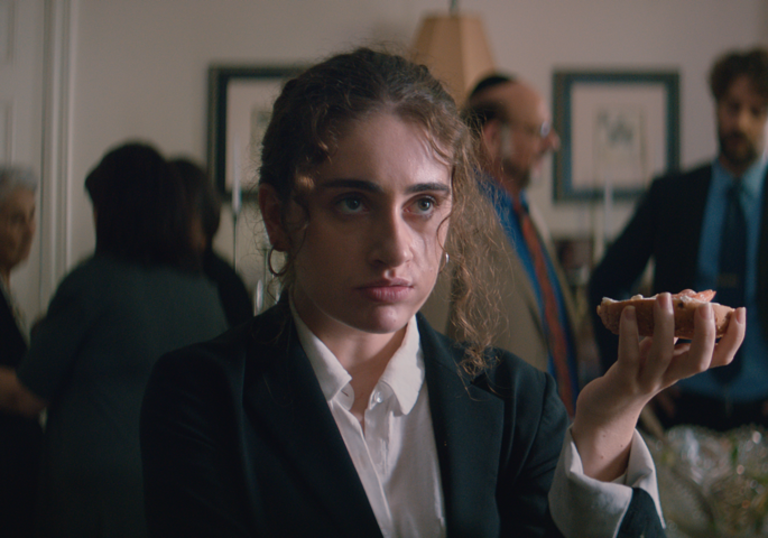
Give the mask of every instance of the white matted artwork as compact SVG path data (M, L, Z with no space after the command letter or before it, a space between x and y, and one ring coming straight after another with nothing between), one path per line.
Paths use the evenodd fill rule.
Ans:
M14 2L11 0L0 0L0 64L12 61L14 40Z
M260 144L270 119L272 106L281 89L281 82L276 79L259 80L245 79L232 80L227 87L227 123L225 153L226 172L224 186L229 192L236 183L244 192L256 185L258 169L260 165Z
M7 163L11 160L11 144L12 122L11 104L0 100L0 162Z
M300 72L301 67L212 66L209 70L209 170L220 192L235 201L239 198L237 192L241 191L247 196L256 185L258 168L260 164L260 144L271 116L271 109L286 79Z
M672 73L555 73L555 127L561 137L562 149L555 157L555 199L599 200L607 190L616 198L631 198L644 191L651 178L678 166L679 145L678 132L678 96L677 75Z

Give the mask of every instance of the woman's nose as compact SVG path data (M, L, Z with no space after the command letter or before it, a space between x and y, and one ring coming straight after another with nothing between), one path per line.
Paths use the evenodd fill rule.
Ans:
M411 245L412 239L409 227L399 212L392 212L385 217L377 220L372 226L374 237L372 243L371 258L374 263L390 267L397 267L409 261L412 255Z

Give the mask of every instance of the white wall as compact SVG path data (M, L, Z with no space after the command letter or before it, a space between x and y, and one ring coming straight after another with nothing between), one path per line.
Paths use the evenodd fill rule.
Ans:
M73 53L70 159L71 233L68 261L70 265L91 252L94 242L89 205L83 190L83 178L108 147L132 137L153 141L166 154L185 153L203 161L206 153L207 121L206 73L210 63L278 64L304 62L365 41L389 41L408 46L424 12L447 10L448 2L432 0L274 0L77 0L73 5L74 48ZM706 72L714 56L726 48L768 43L768 2L762 0L464 0L459 8L483 16L498 66L530 80L551 100L551 75L555 68L678 68L681 74L682 164L686 166L715 154L712 106L705 85ZM542 179L530 192L549 220L553 233L561 236L588 233L599 211L571 203L551 204L551 165L547 162ZM227 218L217 245L231 251L231 227ZM619 228L630 208L618 207L614 225Z

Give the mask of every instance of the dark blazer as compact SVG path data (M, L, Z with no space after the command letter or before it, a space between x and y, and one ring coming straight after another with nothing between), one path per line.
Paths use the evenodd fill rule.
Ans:
M28 348L27 343L20 331L15 320L11 306L5 299L4 295L0 292L0 346L2 349L0 353L0 365L14 368L18 367Z
M34 509L37 492L37 479L43 439L43 430L38 420L0 412L0 521L2 521L2 535L9 538L33 537L34 523ZM4 295L0 292L0 365L16 369L27 351L27 344L15 321L11 305L5 299Z
M694 289L702 223L712 174L711 163L682 174L672 174L655 180L640 202L633 216L621 234L611 246L592 274L589 287L590 311L593 316L596 340L600 349L602 365L605 371L617 359L618 338L604 328L596 313L596 307L603 297L621 299L630 297L650 259L654 260L653 293L665 291L675 293L685 289ZM762 218L758 262L758 300L763 320L768 325L768 235L768 218ZM768 189L763 190L762 215L768 215Z
M148 525L152 536L304 537L308 536L381 537L374 513L310 364L301 347L285 301L265 313L210 342L167 354L157 363L147 389L142 412L141 436ZM447 530L450 537L559 536L548 513L547 496L568 421L552 378L507 353L499 351L496 367L472 379L457 367L462 351L450 340L434 331L420 315L419 327L445 503ZM648 494L633 503L636 529L659 528L655 510L642 505Z

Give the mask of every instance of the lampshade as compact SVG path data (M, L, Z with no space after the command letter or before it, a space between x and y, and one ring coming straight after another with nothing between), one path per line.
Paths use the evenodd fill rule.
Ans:
M478 17L453 12L447 15L432 15L424 18L416 35L412 52L414 61L427 65L436 77L446 83L458 105L462 106L469 92L481 77L494 70L494 61L485 35L482 20Z

